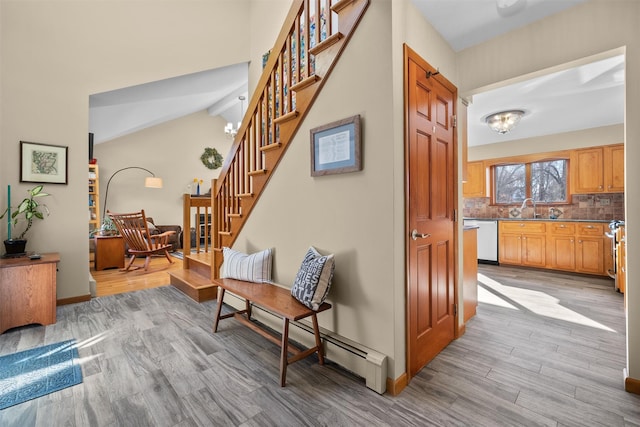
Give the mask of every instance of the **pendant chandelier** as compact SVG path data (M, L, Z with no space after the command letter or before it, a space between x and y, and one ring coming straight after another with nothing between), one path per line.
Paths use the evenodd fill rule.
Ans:
M233 123L232 122L228 122L224 129L225 134L229 137L231 138L235 138L241 126L241 121L237 121L237 127L234 127ZM242 119L244 108L243 106L245 98L244 96L239 96L238 98L240 101L240 116Z

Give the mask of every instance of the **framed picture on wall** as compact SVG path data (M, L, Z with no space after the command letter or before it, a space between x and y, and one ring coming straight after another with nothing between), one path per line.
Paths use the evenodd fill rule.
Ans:
M311 138L311 176L320 176L332 174L338 174L362 170L360 126L360 116L356 115L348 118L315 128L310 130Z
M55 145L20 141L20 182L43 183L67 184L67 161L68 147Z

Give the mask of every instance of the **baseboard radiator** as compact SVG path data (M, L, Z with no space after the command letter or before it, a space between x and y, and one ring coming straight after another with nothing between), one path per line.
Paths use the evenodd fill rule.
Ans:
M326 358L364 379L368 388L380 394L384 394L386 390L387 370L388 357L383 354L325 329L321 327L320 332L324 345ZM291 339L309 347L313 346L313 330L311 324L305 321L296 321L289 324L296 327L298 331L292 328L289 333ZM252 317L275 331L279 330L280 317L269 311L259 306L252 306ZM225 303L233 306L237 309L244 308L244 301L227 292L224 297L233 296L233 303L229 298L225 298Z

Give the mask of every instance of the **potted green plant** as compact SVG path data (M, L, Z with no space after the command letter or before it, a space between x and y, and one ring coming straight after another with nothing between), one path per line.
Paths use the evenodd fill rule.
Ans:
M103 220L100 228L95 229L89 234L92 236L96 235L103 236L111 236L119 234L116 227L112 220L108 215Z
M35 219L44 219L44 214L49 215L49 211L46 205L40 203L35 199L50 195L42 191L44 185L39 185L31 189L27 190L28 196L20 202L16 210L12 212L11 207L10 185L8 188L8 206L0 217L1 219L7 216L8 230L8 238L4 242L7 255L23 254L27 243L26 234L32 226ZM17 239L12 238L12 227L16 227L20 221L24 221L26 225L24 229L19 235Z

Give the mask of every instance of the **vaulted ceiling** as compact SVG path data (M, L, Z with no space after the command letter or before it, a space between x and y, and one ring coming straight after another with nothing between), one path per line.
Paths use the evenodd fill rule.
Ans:
M517 140L537 136L623 123L624 111L624 56L616 56L539 77L500 87L473 95L469 109L469 146ZM242 103L237 98L243 94L248 100L248 62L117 90L90 95L90 132L94 132L94 143L101 143L170 120L207 109L210 115L219 115L234 123L240 120ZM536 21L578 5L587 0L412 0L415 6L451 46L454 51L460 51ZM520 109L527 112L516 128L509 133L501 135L490 130L484 121L486 115L509 109Z
M248 99L248 63L241 63L219 68L147 83L96 94L90 95L89 131L94 134L94 143L101 143L168 121L207 109L211 116L222 116L228 121L236 123L241 120L241 103L237 97L244 96Z

